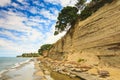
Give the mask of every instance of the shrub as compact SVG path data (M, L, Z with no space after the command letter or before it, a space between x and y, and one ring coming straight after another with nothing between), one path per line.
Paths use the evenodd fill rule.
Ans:
M81 13L80 15L80 19L83 20L87 18L92 15L92 13L96 12L96 11L107 3L110 3L114 1L112 0L92 0L84 9Z
M41 46L39 50L38 48L38 53L41 55L43 55L43 51L48 50L50 50L52 48L52 44L45 44Z
M83 20L92 15L92 12L88 6L87 5L83 11L82 11L80 15L80 19Z
M80 58L78 61L79 62L85 61L85 60Z

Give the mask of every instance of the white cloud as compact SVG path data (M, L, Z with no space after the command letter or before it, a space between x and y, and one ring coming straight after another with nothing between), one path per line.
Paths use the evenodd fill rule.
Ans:
M59 4L60 0L43 0L46 2L54 4Z
M4 31L6 30L2 31L1 30L0 35L4 35L16 40L20 39L9 31Z
M53 35L55 30L55 26L54 28L55 24L53 24L52 28L51 26L51 31L50 31L46 33L46 37L44 43L49 43L47 44L52 43L50 44L54 43L66 34L66 32L65 31L55 36L56 35Z
M0 46L4 47L6 49L16 51L20 53L27 52L33 52L37 51L37 50L40 46L40 45L48 43L53 43L55 42L62 37L65 33L65 32L62 33L57 36L54 36L53 34L55 29L54 28L55 23L51 28L49 32L44 33L40 32L37 30L33 28L28 29L30 30L24 31L24 30L26 26L24 26L23 30L19 30L19 31L26 32L26 33L25 35L21 35L21 37L18 37L11 32L7 31L4 31L0 32L0 34L5 35L15 40L17 40L17 42L15 42L8 40L4 39L0 39ZM8 22L10 24L14 24L14 19L13 22L9 21L10 20L12 19L9 19L11 17L6 18L8 19ZM20 22L24 19L20 19L20 20L19 24L17 21L18 25L21 24L19 25L23 24ZM10 29L18 30L17 28L7 28ZM3 22L5 23L4 20ZM17 26L16 22L15 23ZM12 25L7 25L10 26ZM14 16L13 18L15 18ZM15 27L14 25L13 27ZM3 28L5 28L4 26Z
M18 46L12 42L8 40L2 39L0 39L0 46L6 49L7 49L15 51L19 51L20 47L16 47Z
M1 0L0 2L0 6L5 6L11 2L11 0Z
M43 35L42 32L40 32L37 30L29 26L27 26L22 22L24 21L28 21L28 20L27 18L18 16L17 13L9 12L3 12L5 16L6 15L7 15L6 18L4 18L0 19L0 27L5 29L17 31L22 32L24 32L24 35L22 35L19 37L15 35L14 34L14 33L4 30L0 32L1 35L4 35L11 38L16 41L18 42L13 42L9 40L4 40L0 39L0 45L4 47L5 48L9 49L10 50L15 50L19 52L23 51L21 52L30 51L28 52L33 51L35 51L39 45L39 44L35 45L37 44L34 44L34 42L38 42L41 43L40 42L43 38L42 39ZM35 23L34 25L36 25Z
M21 52L33 52L38 50L36 49L40 48L38 47L44 43L53 43L58 40L61 36L62 35L56 36L53 35L54 29L54 24L51 28L50 31L49 31L45 33L43 33L29 26L35 26L43 28L40 30L48 29L48 26L47 25L45 26L39 26L39 23L43 23L47 24L46 23L49 24L51 23L50 20L46 20L42 19L39 17L32 17L28 19L29 18L19 16L19 14L11 12L7 12L5 11L3 12L2 13L7 16L4 16L7 18L4 18L0 19L0 27L5 29L18 31L20 32L24 32L24 35L22 35L19 37L14 34L14 33L4 30L0 32L1 35L4 35L13 39L18 42L14 42L6 39L0 39L0 46L1 46L7 49L16 51ZM27 21L25 22L29 25L26 25L22 22L25 21ZM49 14L49 11L48 10L48 16L51 15L53 14ZM47 12L46 9L45 12Z
M66 32L63 32L56 36L55 36L49 32L48 31L46 39L44 43L46 43L51 44L49 43L53 44L54 43L66 34Z
M18 16L18 15L12 12L3 11L2 14L3 17L5 14L5 18L0 19L0 26L4 28L9 29L20 31L25 31L28 30L26 31L31 30L25 26L22 22L22 21L26 20L26 18ZM6 22L7 22L7 23L6 24Z
M23 2L25 0L18 0L19 2Z
M20 53L29 52L36 52L36 47L39 47L37 45L26 43L24 45L24 41L23 44L11 42L11 41L3 39L0 39L0 46L4 49L5 47L6 50L15 51ZM13 54L14 54L14 53L13 52Z
M30 4L25 0L17 0L22 4L28 6Z
M29 3L24 0L18 0L18 2L22 4L23 5L25 6L22 6L15 2L12 2L11 5L18 9L23 10L24 10L27 11L25 10L32 12L30 11L35 11L33 13L37 12L35 10L36 7L31 6L33 7L29 6Z
M76 0L45 0L46 2L54 4L59 4L63 7L68 6L74 6L74 4L78 1Z
M67 0L63 1L65 0L60 0L60 3L63 7L68 6L74 6L74 4L75 4L77 0Z
M18 4L14 3L11 4L15 7L18 7Z
M59 11L55 8L50 8L50 12L51 10L55 16L58 16Z
M30 17L29 20L30 22L41 23L45 23L50 24L51 22L51 20L47 20L43 19L38 16L34 17Z
M45 5L44 4L39 2L39 0L35 0L34 2L33 0L33 4L37 5L38 6L45 7Z
M38 12L37 8L38 9L37 7L33 7L29 10L34 14L37 14Z
M57 19L57 15L53 13L54 14L50 13L51 12L45 9L42 9L40 12L40 14L47 18L51 20L56 20ZM57 11L57 10L56 9L56 11Z
M29 4L22 0L18 0L23 4L27 4L25 6L21 6L15 3L12 3L13 6L19 8L19 9L29 11L35 14L38 13L49 19L45 19L40 16L32 16L28 18L27 16L22 13L18 12L12 12L12 9L8 9L10 10L8 11L1 10L0 12L0 16L3 16L0 19L0 28L6 29L1 31L0 30L0 35L5 35L5 36L10 38L14 40L5 39L7 38L1 38L0 36L0 48L1 50L1 46L6 50L10 51L11 50L21 53L26 52L33 52L37 51L37 50L40 46L40 45L48 43L53 43L55 42L63 36L66 32L64 32L56 36L53 35L55 30L55 25L53 21L52 23L53 19L55 21L57 18L59 11L55 8L49 8L49 10L47 10L44 8L40 9L40 10L36 7L32 7L32 8L27 5ZM62 3L60 4L64 6L71 2L68 1L66 2L67 1L57 0L51 0L57 4ZM17 31L22 33L24 33L19 35L21 36L18 36L14 33L8 30L12 30ZM40 29L39 31L38 29L31 27L33 26L34 26ZM44 4L39 5L43 7L44 7ZM37 6L37 2L33 4L36 4ZM53 24L53 26L50 25ZM66 3L63 3L64 2Z
M41 42L43 38L43 34L42 33L37 31L38 30L32 29L30 29L32 30L27 33L23 35L22 35L19 37L15 35L11 32L7 31L4 31L0 32L0 35L4 35L11 38L11 39L15 39L12 41L8 39L2 39L1 37L0 42L0 46L1 46L7 50L8 50L12 51L10 50L15 51L20 53L27 52L36 52L40 45L41 44L43 44Z

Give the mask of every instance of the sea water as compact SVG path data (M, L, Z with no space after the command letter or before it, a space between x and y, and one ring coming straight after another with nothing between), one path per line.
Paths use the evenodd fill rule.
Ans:
M28 62L30 59L31 58L24 58L10 57L0 57L0 75L5 72L9 71L11 69L18 67L23 64Z

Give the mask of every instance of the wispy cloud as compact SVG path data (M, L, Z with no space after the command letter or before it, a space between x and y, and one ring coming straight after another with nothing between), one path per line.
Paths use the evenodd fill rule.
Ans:
M76 0L44 0L49 3L58 5L59 3L62 7L69 6L74 6L74 4L78 1Z
M9 4L10 4L11 0L1 0L0 2L0 6L5 6Z
M20 0L16 1L4 0L0 2L0 54L3 54L3 52L6 54L10 54L7 52L17 52L15 53L11 53L11 55L14 55L25 52L36 52L39 47L43 44L49 43L53 43L55 42L63 36L66 32L64 32L56 36L53 35L55 30L55 23L57 19L58 14L62 7L66 6L67 5L73 5L75 1L71 0L64 0L66 1L60 0L44 0L38 1L40 0L30 1Z
M49 13L51 12L45 9L42 9L40 12L40 14L44 16L44 17L52 20L56 20L57 18L57 14L55 14L59 11L55 10L56 13Z

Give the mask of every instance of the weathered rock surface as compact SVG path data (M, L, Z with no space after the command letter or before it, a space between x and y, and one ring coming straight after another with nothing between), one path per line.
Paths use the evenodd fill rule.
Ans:
M102 71L102 70L98 72L100 72L98 75L98 73L95 75L90 74L86 71L90 71L88 70L92 69L92 67L88 65L85 66L84 64L84 66L78 63L74 62L68 62L64 61L66 62L58 61L50 60L49 58L45 58L41 60L41 64L39 65L44 65L48 67L49 67L50 70L60 73L66 75L70 76L72 78L79 77L80 79L81 80L102 80L99 78L104 76L104 78L105 80L107 76L108 78L108 72L106 71Z
M110 4L106 4L105 6L101 8L95 13L91 16L85 20L83 21L78 21L74 27L75 28L70 29L70 31L61 39L54 44L54 46L49 52L48 56L53 59L60 60L77 61L80 59L84 59L84 63L91 65L99 65L99 64L107 66L107 65L111 66L118 67L120 68L120 31L120 2L119 0L115 0L114 2Z

